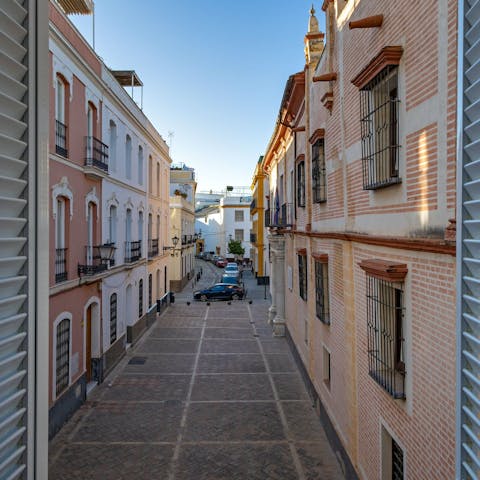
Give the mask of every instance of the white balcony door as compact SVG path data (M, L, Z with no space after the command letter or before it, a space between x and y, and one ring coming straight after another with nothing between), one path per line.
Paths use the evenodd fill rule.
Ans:
M87 115L87 158L93 159L93 138L92 140L94 129L94 115L93 108L89 105L88 104Z
M56 87L55 116L56 120L64 124L65 124L65 86L61 79L57 77L56 82Z
M93 202L88 204L87 225L87 265L93 265L93 253L94 231L94 206Z

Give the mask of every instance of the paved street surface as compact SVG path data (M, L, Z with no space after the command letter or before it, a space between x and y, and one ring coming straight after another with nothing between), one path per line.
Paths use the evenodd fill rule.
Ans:
M272 338L271 329L266 323L268 304L263 287L257 287L250 272L243 274L250 300L233 302L191 303L192 285L176 296L176 301L158 320L136 346L132 348L105 382L94 390L86 403L50 443L49 480L97 479L102 480L164 480L284 480L343 479L341 471L312 407L298 371L285 340ZM219 271L213 265L200 262L204 273L197 287L211 285Z

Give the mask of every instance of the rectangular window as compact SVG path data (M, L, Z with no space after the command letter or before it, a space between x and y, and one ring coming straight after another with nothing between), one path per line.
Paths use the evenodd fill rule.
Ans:
M140 279L139 283L138 298L138 308L139 318L142 317L143 313L143 279Z
M392 445L392 450L391 454L392 460L392 477L391 475L392 480L404 480L403 455L403 451L394 439L392 437L391 441Z
M320 321L326 324L330 324L329 305L328 276L328 263L325 262L315 261L315 276L316 298L316 315Z
M399 125L398 116L399 112L398 83L398 67L390 65L385 68L360 90L361 124L363 188L367 190L376 189L401 182L399 175Z
M57 325L56 334L56 394L57 396L69 386L69 371L70 349L70 319L64 319Z
M403 333L404 304L402 283L392 282L366 274L367 284L366 297L367 303L367 323L369 367L369 372L372 378L390 394L395 398L405 398L404 382L405 378L404 342Z
M313 203L319 203L327 201L326 182L325 152L324 145L324 139L319 139L312 145L312 185Z
M307 272L306 255L298 254L298 263L299 285L299 294L302 299L306 301L307 299Z
M235 210L235 222L243 222L244 220L244 211L242 210Z
M117 337L117 294L115 293L111 295L110 300L110 345L111 345L116 341Z
M297 164L297 204L300 208L305 206L305 163L306 162L302 161Z
M329 390L330 389L331 375L331 358L330 353L324 346L323 348L323 381Z
M244 239L244 230L242 229L235 229L235 240L238 241L243 241Z

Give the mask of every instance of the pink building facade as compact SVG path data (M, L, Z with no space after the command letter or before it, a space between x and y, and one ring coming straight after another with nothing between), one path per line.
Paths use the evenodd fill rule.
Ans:
M90 13L89 2L50 2L50 159L49 229L50 233L50 305L49 432L52 437L70 416L85 400L90 390L104 379L124 354L128 344L134 344L156 317L157 301L165 292L153 285L153 277L148 275L149 270L166 275L167 258L159 246L158 236L168 238L168 179L170 160L167 145L123 87L122 77L106 67L66 16L74 4L80 6L81 13ZM148 161L154 158L164 177L163 182L158 172L154 182L149 176ZM151 222L154 212L157 223L154 237ZM150 189L155 182L155 193Z
M348 478L377 479L404 478L453 479L455 464L455 280L456 4L445 1L427 3L326 0L323 4L327 33L320 32L313 11L305 41L306 68L288 79L275 130L262 163L270 182L269 240L272 254L272 306L269 314L275 335L287 335L306 377L319 414L342 461Z

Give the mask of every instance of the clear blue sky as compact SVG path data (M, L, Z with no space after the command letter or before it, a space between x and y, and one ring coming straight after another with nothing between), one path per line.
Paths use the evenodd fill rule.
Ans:
M224 189L226 185L250 185L256 161L264 153L273 130L288 75L304 69L303 39L307 29L311 2L303 0L245 0L241 2L214 0L195 1L191 0L95 0L96 50L110 69L135 69L144 83L144 111L163 137L168 141L168 131L174 131L171 154L174 162L183 162L196 169L199 190ZM72 20L90 42L92 38L92 18L71 16ZM314 5L323 31L324 18L320 0L315 0Z

